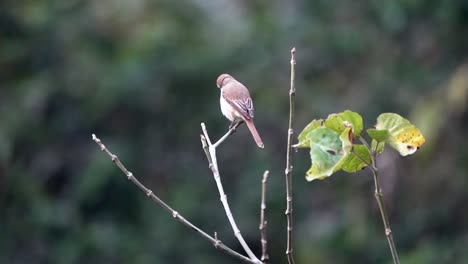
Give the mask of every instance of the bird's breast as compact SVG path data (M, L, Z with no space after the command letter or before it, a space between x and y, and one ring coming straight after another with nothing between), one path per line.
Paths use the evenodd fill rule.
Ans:
M235 110L223 97L221 94L220 99L220 104L221 110L224 116L231 121L233 121L238 117Z

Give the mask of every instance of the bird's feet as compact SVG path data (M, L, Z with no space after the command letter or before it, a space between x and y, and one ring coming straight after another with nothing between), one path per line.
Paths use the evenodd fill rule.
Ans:
M232 121L229 126L229 130L233 130L233 134L235 132L237 128L243 121Z
M237 121L232 121L229 126L229 130L233 129L236 125L237 123Z

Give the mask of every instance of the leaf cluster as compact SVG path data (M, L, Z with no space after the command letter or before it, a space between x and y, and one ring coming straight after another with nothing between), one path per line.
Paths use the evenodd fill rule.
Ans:
M377 122L374 128L370 128L365 131L372 140L370 146L361 135L364 128L363 119L358 113L347 110L346 111L329 115L326 119L313 119L302 131L298 137L298 142L294 147L301 148L310 148L310 155L312 164L306 175L306 180L311 181L317 179L323 179L330 176L334 173L341 170L351 173L361 170L367 166L374 166L374 160L377 155L382 153L386 144L397 151L400 155L405 156L415 153L425 142L424 137L418 128L413 125L406 119L395 113L383 113L377 118ZM357 143L359 140L362 144Z

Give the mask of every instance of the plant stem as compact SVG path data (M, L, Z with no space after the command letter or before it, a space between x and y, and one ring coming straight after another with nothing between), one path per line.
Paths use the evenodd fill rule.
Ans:
M267 263L269 259L269 256L267 250L267 232L266 234L267 221L265 216L266 206L266 197L267 181L269 173L268 169L267 171L264 172L262 182L261 202L260 211L260 222L259 227L261 238L262 254L261 259L263 263Z
M369 144L360 136L360 141L366 146L369 151L371 159L371 163L369 167L373 174L374 183L375 191L374 195L378 204L378 205L384 226L385 230L385 233L392 256L394 264L400 264L399 259L396 248L393 238L392 232L386 209L384 202L383 193L379 181L377 163L377 146L375 150L371 148ZM356 153L354 154L363 161Z
M245 241L235 221L233 216L222 184L217 162L216 150L216 146L218 146L232 133L235 128L231 128L220 140L213 145L209 137L205 124L201 123L203 134L201 137L202 146L205 153L207 157L209 163L209 167L212 171L219 193L221 202L224 208L227 217L233 230L234 234L252 262L258 264L262 263L255 255L249 247Z
M361 136L359 136L359 141L360 139L361 143L363 143L370 152L368 153L372 153L372 150L370 146L365 139Z
M197 233L201 236L209 241L213 244L216 249L218 249L247 263L258 263L242 255L223 244L216 236L216 234L214 238L209 235L205 232L187 220L163 201L150 190L134 177L133 173L127 170L125 166L121 162L116 155L112 154L95 134L92 134L92 138L100 148L103 151L111 158L112 162L116 164L122 171L127 177L130 180L139 188L151 199L161 207L167 211L176 219L181 223Z
M386 209L384 202L383 193L379 183L378 172L377 168L375 167L371 167L373 174L375 189L375 194L374 194L378 204L381 215L385 230L385 235L386 235L390 250L392 255L393 261L394 264L400 264L399 259L396 248L393 238L392 232L388 218L388 217Z
M292 243L293 237L292 233L293 229L293 218L292 211L293 213L292 192L292 172L293 168L292 161L293 163L292 154L293 151L292 146L292 140L294 132L293 128L294 122L295 93L295 69L296 61L295 57L296 53L296 49L292 47L291 54L291 79L289 95L290 108L289 119L289 125L287 143L286 170L285 168L286 192L286 199L287 207L285 213L287 220L287 240L286 253L287 259L289 264L294 264L293 247Z

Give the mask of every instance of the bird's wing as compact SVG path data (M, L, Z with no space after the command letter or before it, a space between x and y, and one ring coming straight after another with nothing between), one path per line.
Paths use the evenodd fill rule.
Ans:
M254 108L252 100L247 89L242 84L238 83L237 85L242 85L242 87L227 86L223 88L223 98L237 111L246 119L249 120L254 117Z

